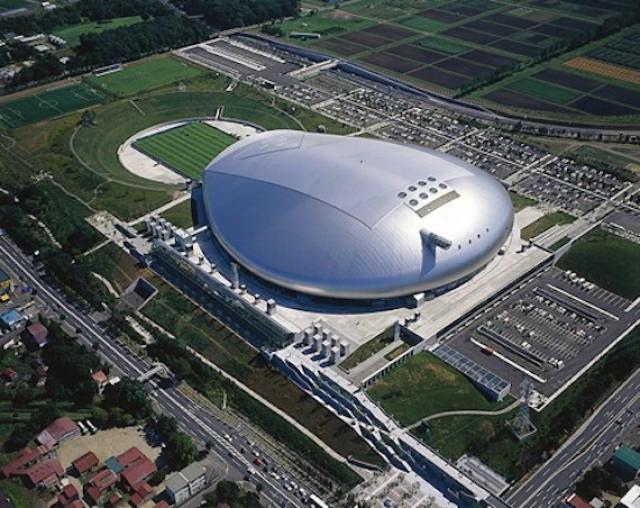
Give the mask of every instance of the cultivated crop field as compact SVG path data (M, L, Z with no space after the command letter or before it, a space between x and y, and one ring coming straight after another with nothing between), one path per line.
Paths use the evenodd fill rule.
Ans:
M216 155L236 141L233 137L205 123L195 122L140 139L133 145L139 150L156 160L164 164L185 176L196 180L200 178L205 167Z
M203 75L206 71L168 56L164 56L145 60L139 63L127 65L123 70L100 76L93 76L89 78L89 82L113 94L121 97L134 95L179 81L191 79Z
M59 116L75 110L82 109L98 104L107 98L103 94L83 84L75 84L47 91L6 102L0 103L0 122L11 129Z
M550 118L583 118L587 116L591 119L618 117L624 122L636 124L640 113L640 23L560 57L517 73L471 95L475 99L492 106L497 105L519 112L537 111Z
M324 51L355 60L381 71L450 95L463 93L523 66L527 66L567 47L594 39L606 19L632 9L631 2L600 2L597 7L580 7L567 3L556 3L552 6L533 0L512 3L481 0L454 1L450 0L358 0L336 9L322 11L278 24L284 36L299 44L310 45ZM321 37L301 41L294 32L314 33ZM568 92L556 91L560 102ZM619 61L636 60L630 57Z

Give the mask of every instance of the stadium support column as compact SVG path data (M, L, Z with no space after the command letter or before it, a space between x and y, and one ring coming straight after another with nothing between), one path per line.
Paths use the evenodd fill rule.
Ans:
M240 285L239 280L239 268L237 264L238 263L233 262L231 263L232 273L232 287L234 290L238 290Z

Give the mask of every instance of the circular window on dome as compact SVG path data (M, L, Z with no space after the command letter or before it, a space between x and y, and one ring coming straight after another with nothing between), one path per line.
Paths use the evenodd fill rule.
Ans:
M431 187L429 190L429 192L431 192L433 194L437 193L438 191L435 187Z
M402 199L406 198L407 194L404 192L399 192L398 195L398 197Z
M446 189L447 187L447 185L443 183L440 183L439 186L441 189Z
M410 205L414 206L418 205L418 201L416 199L412 199L409 201Z
M421 180L421 181L418 182L418 185L421 186L425 186L426 184L426 182Z
M416 187L412 185L413 186L409 186L409 191L413 192L417 190L417 188Z
M426 179L429 179L427 180L432 182L436 181L436 178L431 176Z
M423 192L424 193L420 193L419 197L422 199L426 199L428 198L428 194Z

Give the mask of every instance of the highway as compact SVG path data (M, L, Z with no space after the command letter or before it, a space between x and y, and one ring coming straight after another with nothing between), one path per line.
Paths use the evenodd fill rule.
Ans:
M546 508L558 505L562 499L572 492L573 487L583 474L597 464L601 464L607 461L613 448L620 442L620 437L630 426L635 425L640 421L640 368L627 379L560 448L550 459L546 462L523 484L507 495L506 499L511 506L520 508Z
M303 507L307 505L294 494L296 490L289 491L270 474L264 472L264 468L254 467L255 454L260 454L260 459L274 468L276 462L262 450L248 444L244 436L235 434L235 430L198 405L174 386L164 386L151 380L146 385L150 397L163 413L175 417L182 429L200 443L212 443L212 452L219 454L220 461L228 463L227 478L238 481L248 475L253 482L263 484L262 497L268 506L291 507ZM23 253L4 235L0 240L0 255L7 266L27 284L37 290L36 298L59 314L64 315L66 324L76 330L81 330L77 338L90 347L97 342L99 346L97 352L102 358L123 374L134 379L153 368L150 363L136 355L125 345L112 336L108 336L100 326L64 296L43 280L29 258ZM288 477L292 474L285 468L279 467ZM299 481L289 477L289 481L295 481L300 488Z

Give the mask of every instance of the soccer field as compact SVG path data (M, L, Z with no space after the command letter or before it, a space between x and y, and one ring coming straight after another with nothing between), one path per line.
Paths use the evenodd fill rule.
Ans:
M196 179L200 178L205 167L217 154L230 145L235 142L235 138L207 124L197 122L168 130L136 141L133 145L140 151L189 178Z
M28 124L51 118L76 110L85 108L102 102L105 98L103 94L83 84L74 84L57 89L48 91L0 104L0 121L8 127L13 128L21 127Z
M93 76L88 79L91 83L121 97L135 95L141 92L157 88L168 84L202 75L205 71L170 57L163 57L150 59L137 64L128 65L122 70L97 77Z

